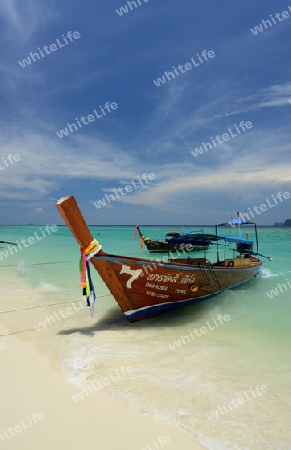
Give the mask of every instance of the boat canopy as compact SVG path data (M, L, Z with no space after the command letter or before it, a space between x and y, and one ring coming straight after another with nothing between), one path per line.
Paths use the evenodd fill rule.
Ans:
M245 239L237 237L229 236L223 236L223 239L228 242L236 242L248 244L253 246L254 244L254 242L250 240Z
M177 236L166 240L170 244L182 244L205 245L209 244L214 243L220 240L223 240L227 242L237 242L252 245L253 247L254 242L250 240L244 239L239 237L227 236L219 236L212 234L195 234L189 235L185 235Z
M250 224L250 221L249 220L239 219L234 219L228 222L227 223L227 224L232 225L248 224Z
M240 225L243 224L250 225L255 223L248 221L250 220L240 219L232 219L230 221L218 224L218 226L236 225Z

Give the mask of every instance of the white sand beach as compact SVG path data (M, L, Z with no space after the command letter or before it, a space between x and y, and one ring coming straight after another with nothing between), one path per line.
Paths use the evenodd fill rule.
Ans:
M182 429L136 412L117 403L102 392L95 393L87 397L83 401L76 403L70 397L76 393L76 387L67 381L65 375L51 367L47 358L37 353L34 344L30 342L25 342L13 336L3 337L7 330L1 325L0 331L1 388L0 437L1 448L9 450L29 450L39 448L46 450L53 448L76 450L81 448L92 449L156 450L161 448L190 450L204 448L196 442L191 434ZM37 332L32 332L29 338L38 337Z

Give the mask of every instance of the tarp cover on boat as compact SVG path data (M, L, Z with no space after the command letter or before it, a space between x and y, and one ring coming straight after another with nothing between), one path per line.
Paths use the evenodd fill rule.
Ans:
M167 239L167 242L171 244L185 244L202 245L206 245L212 242L215 242L222 239L222 237L211 234L185 234L181 236L174 237L171 239Z

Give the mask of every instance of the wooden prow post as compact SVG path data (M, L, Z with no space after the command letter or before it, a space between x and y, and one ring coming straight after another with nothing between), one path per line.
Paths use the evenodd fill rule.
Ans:
M141 232L139 226L136 226L137 232L138 230L139 235L143 240L144 238L144 237Z
M59 200L56 205L57 208L62 217L81 248L85 248L92 242L93 238L89 230L75 199L72 195L68 197L64 197ZM125 293L118 277L111 269L109 263L105 264L97 258L92 258L91 262L105 283L115 299L123 311L133 310L133 305ZM99 250L98 256L107 255L101 250Z
M86 248L92 241L94 239L91 234L84 219L76 201L73 196L67 196L69 197L64 197L59 200L56 205L57 208L62 217L81 248ZM103 254L102 249L98 254Z

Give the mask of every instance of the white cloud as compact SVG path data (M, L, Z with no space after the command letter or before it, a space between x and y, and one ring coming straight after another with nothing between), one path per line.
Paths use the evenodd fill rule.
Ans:
M29 39L38 29L42 29L44 25L54 17L53 1L47 3L34 0L1 0L0 7L0 12L6 26L4 31L8 36L8 37L21 43Z
M254 111L259 110L266 107L291 106L288 101L291 96L291 82L290 82L279 85L274 85L264 89L259 90L251 96L240 98L236 100L226 108L225 107L224 113L226 116L244 113L250 111Z
M281 134L279 136L256 130L253 135L249 134L244 136L242 140L234 140L230 147L222 146L221 150L213 149L212 152L225 151L230 153L223 164L218 168L206 166L202 168L196 165L196 158L189 159L189 163L179 163L167 164L155 169L156 177L156 185L151 187L147 192L141 191L136 191L136 195L122 197L121 201L126 204L149 206L165 211L175 210L180 208L184 210L187 204L194 205L198 198L204 198L209 195L213 196L222 194L225 196L230 195L239 197L243 193L245 199L251 202L261 199L262 204L265 193L271 190L274 194L281 188L290 186L291 178L291 163L287 159L290 147L286 143L287 135ZM240 151L247 145L248 151L244 153ZM210 154L204 154L197 158L206 158ZM278 157L286 154L286 158Z
M61 141L56 137L49 138L46 134L37 133L28 130L24 131L14 127L9 129L2 129L2 143L0 147L0 154L5 158L10 154L20 154L21 160L10 165L0 172L1 182L0 198L13 199L27 199L33 200L38 199L60 186L67 179L81 178L93 180L118 180L121 174L129 179L134 179L136 174L135 165L135 160L125 152L99 138L94 139L78 135L70 137L69 141Z
M0 172L1 180L0 199L36 201L75 179L94 180L100 185L100 181L124 184L128 184L144 173L154 172L156 178L153 184L145 185L146 189L139 189L119 199L126 204L152 206L171 211L173 204L182 205L185 198L191 197L191 192L200 193L213 191L218 192L228 192L231 185L231 190L239 192L243 191L249 196L254 189L290 182L290 173L288 134L280 131L270 133L255 128L206 154L194 158L189 151L182 154L176 153L176 163L164 161L162 165L157 159L145 159L143 153L131 156L128 151L99 137L93 138L77 133L61 140L54 136L52 131L49 137L47 124L36 123L39 129L46 130L42 133L29 130L22 130L15 127L2 129L2 143L0 147L0 154L6 157L9 153L21 155L21 160L6 168ZM184 126L178 123L172 133L179 134ZM103 192L113 192L114 187L104 187ZM168 135L162 133L161 140L167 143ZM207 164L216 160L216 167ZM151 149L152 155L156 153L155 149Z

